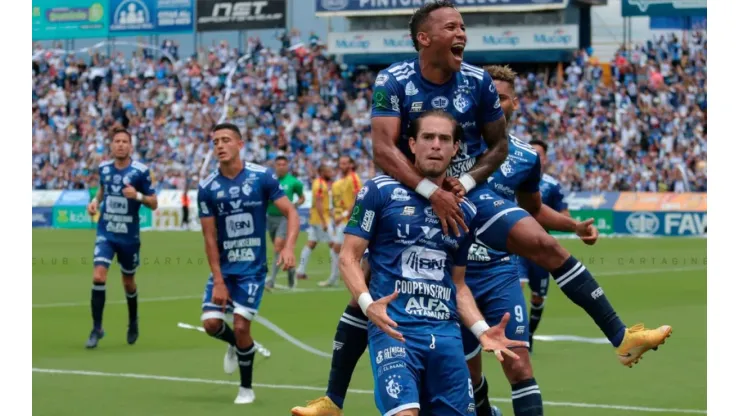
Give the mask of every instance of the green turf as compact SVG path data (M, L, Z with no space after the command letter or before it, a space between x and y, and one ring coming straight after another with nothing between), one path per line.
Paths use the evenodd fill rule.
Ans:
M239 373L227 377L222 370L223 344L197 332L177 328L178 321L198 325L202 290L208 273L199 232L152 232L142 234L142 265L137 276L140 298L188 297L140 303L141 336L135 347L125 344L127 311L116 265L111 268L104 319L106 336L95 351L82 348L91 327L89 305L94 231L33 230L33 368L40 369L72 370L118 374L125 373L231 382L235 385L173 380L33 373L33 413L37 415L192 415L237 410L233 404ZM660 351L648 353L640 364L631 369L620 367L610 346L568 342L536 342L533 360L535 375L542 391L548 415L621 415L648 414L637 410L573 407L570 403L706 410L706 239L604 239L592 248L575 241L563 241L564 245L589 266L627 325L642 322L649 326L673 324L674 334ZM305 352L259 324L254 326L255 338L271 350L272 358L256 358L254 383L272 385L255 388L258 401L237 411L253 415L288 415L291 407L324 394L296 386L324 389L331 360ZM317 349L331 353L333 333L349 296L345 291L266 294L259 313L301 341ZM538 334L595 337L602 335L590 319L553 286ZM313 253L308 271L311 280L301 283L300 288L313 288L328 275L329 255L323 246ZM344 411L348 416L378 415L371 393L350 393ZM491 356L484 363L493 398L506 399L511 389ZM365 355L358 366L351 388L365 391L373 390L369 361ZM506 415L513 415L510 402L498 401Z

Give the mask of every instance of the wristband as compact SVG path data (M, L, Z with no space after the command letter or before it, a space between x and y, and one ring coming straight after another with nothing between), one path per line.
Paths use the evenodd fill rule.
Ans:
M483 334L486 331L491 327L483 320L479 320L470 327L471 332L477 337L475 338L480 338Z
M415 190L418 193L423 196L428 200L431 196L439 187L428 179L425 178L421 181L420 181Z
M476 182L470 174L467 173L465 174L459 178L459 182L462 184L465 189L467 193L476 186Z
M143 199L143 194L141 192L137 192L136 196L136 200L138 201L142 201Z
M370 304L374 302L373 298L371 296L368 292L363 292L358 298L358 303L363 313L363 314L367 315L366 311Z

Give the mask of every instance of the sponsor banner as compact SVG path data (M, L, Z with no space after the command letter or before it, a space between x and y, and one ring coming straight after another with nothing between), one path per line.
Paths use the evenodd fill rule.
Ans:
M91 229L95 228L91 218L88 214L85 206L54 206L52 215L53 217L52 224L54 228L75 229Z
M160 206L157 210L152 213L151 224L152 228L156 230L178 230L182 229L182 214L183 214L181 205L177 207L167 206L164 207ZM189 208L189 212L188 227L191 229L200 229L200 224L196 204L191 204Z
M526 26L471 28L467 30L468 43L466 47L467 51L549 50L577 49L579 45L579 31L577 25L555 25L553 26ZM413 43L408 31L402 30L386 31L329 33L328 39L329 53L334 54L400 53L414 53Z
M614 231L618 234L624 234L644 237L645 236L705 236L707 227L707 212L656 212L650 211L620 212L618 211L614 213Z
M79 206L86 207L90 201L89 191L85 190L64 190L56 201L54 206Z
M392 15L409 15L424 4L434 0L316 0L316 16L369 16ZM568 5L568 0L451 0L461 13L472 12L528 12L542 10L564 9Z
M108 33L109 0L32 0L32 40L55 40L81 38L106 37Z
M639 16L707 16L707 0L622 0L622 17Z
M192 32L194 28L194 21L195 13L194 6L195 0L109 0L110 4L109 28L111 36L127 36L144 35L160 33L173 33Z
M32 207L32 228L41 227L47 228L52 226L53 212L53 208L48 206L42 207Z
M707 193L660 193L638 192L621 192L618 200L614 206L614 211L686 211L707 212Z
M243 30L281 28L286 27L286 0L239 1L235 0L198 0L197 5L197 31L210 31Z
M594 218L594 225L599 231L599 235L609 235L614 234L613 217L613 211L606 209L599 209L595 210L591 209L585 209L583 210L571 210L570 212L572 217L577 221L584 221L590 218ZM569 233L554 231L553 230L552 235L561 235L572 234L574 233Z
M564 200L568 205L568 207L571 211L584 210L610 209L614 207L619 198L620 192L570 192L565 195Z
M59 198L63 191L59 190L33 190L32 193L32 207L50 207L54 206L56 202Z

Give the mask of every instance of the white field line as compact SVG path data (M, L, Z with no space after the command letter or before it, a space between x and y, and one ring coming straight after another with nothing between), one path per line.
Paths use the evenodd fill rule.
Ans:
M87 371L56 369L32 368L32 372L44 374L69 375L103 377L138 379L177 382L206 384L227 385L235 386L239 384L232 381L177 377L129 373L113 373L93 371ZM670 413L695 414L707 414L706 410L660 408L603 404L597 404L570 402L561 402L545 401L544 404L548 406L621 410L635 412ZM286 385L264 384L255 383L254 386L258 388L325 392L326 388L320 387L293 385ZM349 389L348 392L358 394L375 394L370 390ZM507 398L494 398L490 401L499 402L512 402Z

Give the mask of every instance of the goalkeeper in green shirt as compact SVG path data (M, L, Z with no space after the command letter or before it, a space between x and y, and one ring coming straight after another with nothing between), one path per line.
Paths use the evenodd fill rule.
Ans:
M285 242L287 227L287 220L271 200L267 209L267 228L274 247L273 263L270 272L270 276L266 283L266 288L273 288L275 283L276 276L278 268L275 263L278 257L277 253L283 249ZM275 172L278 177L281 188L290 201L294 201L296 195L299 196L295 204L297 209L305 200L302 182L289 173L289 166L288 159L284 156L277 156L274 165ZM288 271L288 281L291 288L295 287L295 269L293 268Z

